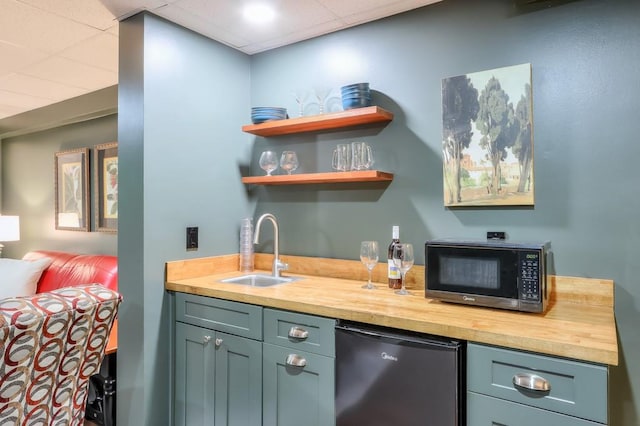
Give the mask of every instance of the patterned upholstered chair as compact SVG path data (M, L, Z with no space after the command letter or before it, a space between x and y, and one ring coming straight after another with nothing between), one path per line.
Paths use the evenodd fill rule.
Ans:
M0 299L0 421L0 425L57 425L82 426L84 422L85 405L87 398L89 379L100 367L111 327L122 299L118 293L101 285L92 285L68 287L40 293L30 297Z

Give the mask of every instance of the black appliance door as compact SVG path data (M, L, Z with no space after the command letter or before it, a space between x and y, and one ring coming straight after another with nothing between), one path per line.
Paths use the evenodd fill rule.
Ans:
M366 328L359 325L341 324L336 327L336 426L457 426L462 424L461 386L462 344L458 342L398 334L385 330Z

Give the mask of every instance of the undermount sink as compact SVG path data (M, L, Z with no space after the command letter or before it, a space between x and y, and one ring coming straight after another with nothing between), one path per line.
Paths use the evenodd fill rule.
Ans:
M245 285L257 287L267 287L280 284L290 283L298 280L301 278L293 277L275 277L270 275L258 274L250 274L221 280L221 282L226 283Z

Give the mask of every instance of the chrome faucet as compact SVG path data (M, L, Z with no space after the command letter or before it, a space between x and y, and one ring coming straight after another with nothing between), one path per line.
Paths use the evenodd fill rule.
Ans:
M272 269L272 277L280 277L280 270L288 270L288 264L282 262L279 258L279 229L277 221L274 215L269 213L264 213L258 220L255 227L254 241L252 242L257 245L259 241L259 236L262 223L264 219L268 219L272 222L274 229L274 257Z

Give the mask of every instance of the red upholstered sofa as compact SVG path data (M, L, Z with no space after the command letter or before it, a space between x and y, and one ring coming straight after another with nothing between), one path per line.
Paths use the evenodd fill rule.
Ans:
M108 255L79 254L57 251L38 250L29 252L22 258L26 260L34 260L46 257L52 259L51 264L43 272L37 285L36 293L43 293L65 287L82 285L90 283L98 283L115 291L118 291L118 265L116 256ZM88 402L86 408L86 417L103 426L110 426L115 424L116 397L116 353L109 353L117 348L117 321L112 328L107 347L107 354L102 363L99 374L94 375L91 379Z
M80 285L90 283L99 283L117 292L118 285L117 257L109 255L87 255L56 251L39 250L29 252L22 258L26 260L34 260L45 257L52 259L52 263L44 271L37 285L37 293L45 292L64 287Z

